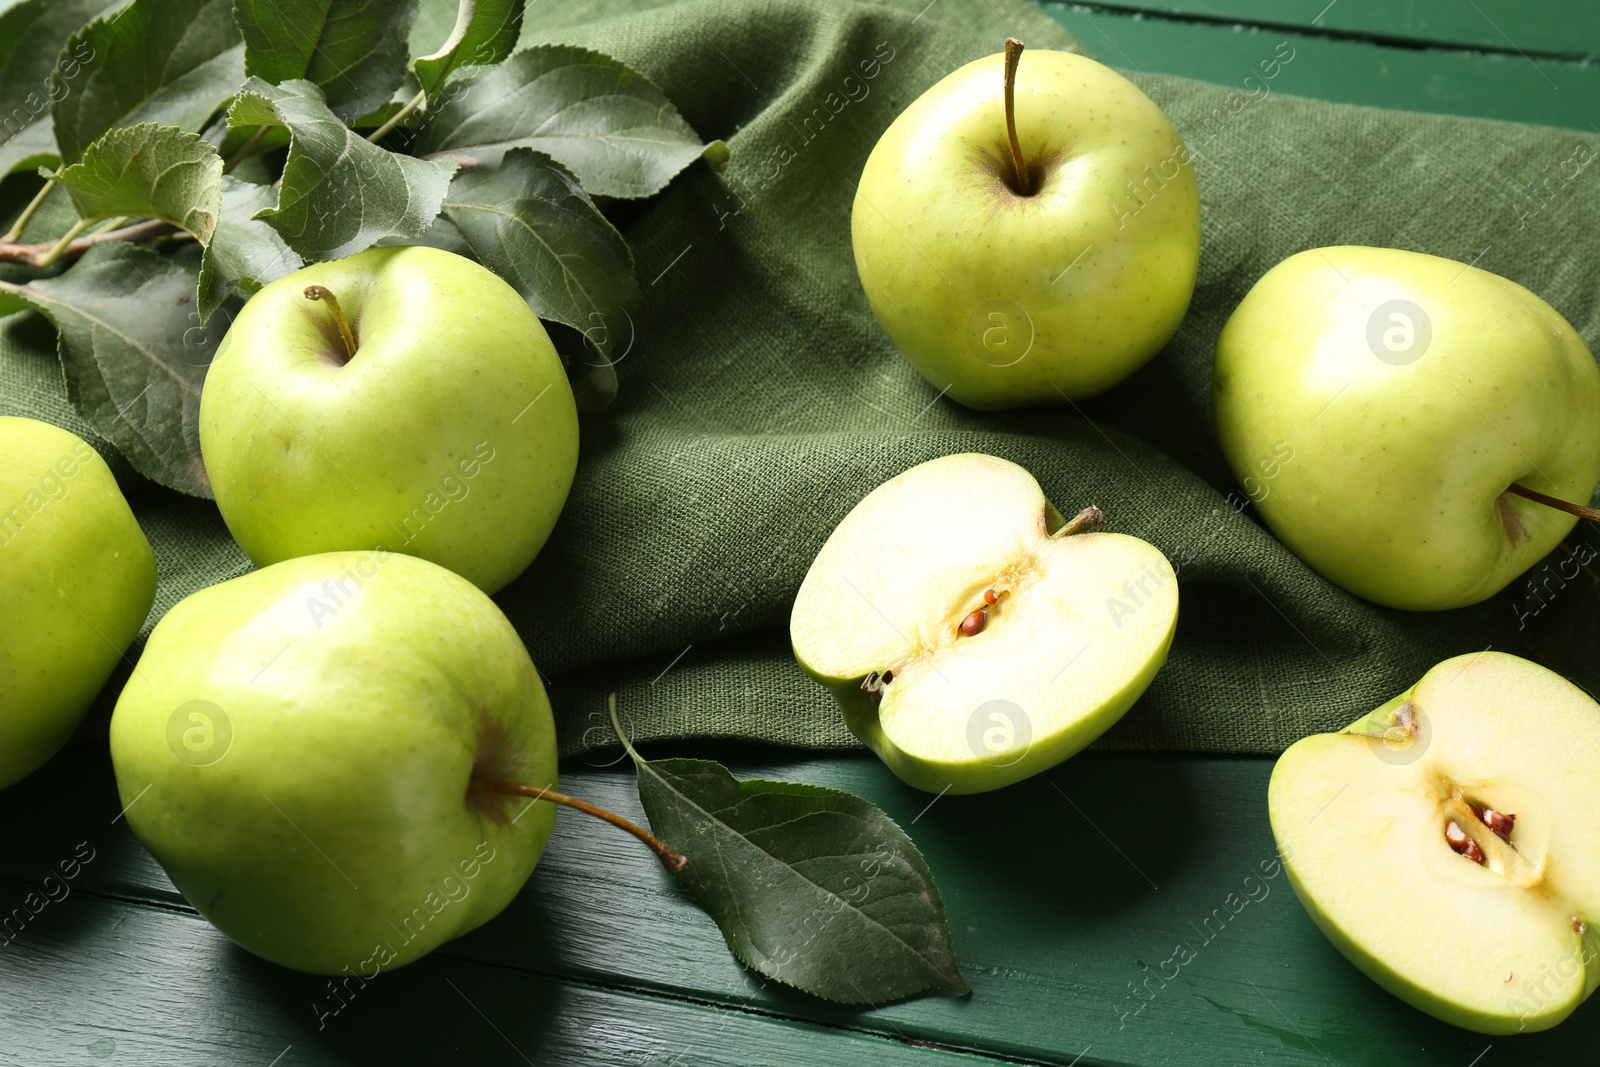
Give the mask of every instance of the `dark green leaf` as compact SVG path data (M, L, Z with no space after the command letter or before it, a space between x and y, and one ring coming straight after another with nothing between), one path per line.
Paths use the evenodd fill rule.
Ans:
M237 88L243 77L243 49L231 13L231 0L135 0L127 8L94 21L71 37L52 81L55 87L63 87L51 111L60 158L67 163L76 162L88 146L115 126L151 122L197 132ZM89 55L77 59L86 47Z
M278 197L271 187L226 177L222 178L221 217L214 235L206 248L199 276L199 312L203 323L237 289L251 294L265 284L301 267L303 262L265 221L254 219L255 214L274 205Z
M546 155L521 147L506 153L500 165L465 170L453 180L442 211L466 239L478 259L517 289L540 318L559 322L579 330L601 356L610 356L631 338L632 311L639 297L631 253L624 239L600 212L569 171Z
M423 89L432 97L439 91L448 75L458 66L494 64L511 54L520 35L525 0L459 0L457 19L450 35L439 49L414 61L413 69Z
M147 123L114 129L88 147L81 162L68 167L57 178L66 187L81 217L92 220L121 216L156 218L178 225L204 243L211 240L221 211L222 161L213 146L195 134Z
M448 98L421 126L417 151L426 156L465 156L487 164L496 162L508 149L522 145L547 153L570 169L590 194L637 198L654 194L707 148L655 85L617 60L581 47L546 44L519 53L491 68L464 68L448 88Z
M234 14L245 41L245 72L273 84L302 78L320 87L330 109L347 123L380 108L401 85L408 58L407 37L417 10L417 0L235 0Z
M634 753L640 796L654 833L689 859L673 876L717 922L733 955L759 973L823 998L851 1004L875 1004L902 999L930 989L967 992L954 955L943 906L930 871L910 838L876 806L847 792L802 784L738 779L716 762L681 759L647 761Z
M198 251L165 257L149 249L111 241L91 247L73 268L62 275L21 285L0 282L0 308L32 307L49 317L60 332L59 350L71 402L95 432L111 442L146 477L190 495L209 497L211 492L201 459L197 420L201 385L230 318L223 314L202 329L194 305Z
M280 125L289 129L292 139L276 207L259 210L255 216L268 222L294 251L308 260L334 259L356 253L387 237L417 238L426 233L439 211L456 164L425 161L387 151L356 134L329 111L317 87L301 79L274 86L252 77L240 92L229 114L230 125Z
M106 0L24 0L0 13L0 177L27 166L52 165L58 158L50 117L51 75L70 35L108 7ZM81 54L66 56L78 71L89 50L85 45ZM55 89L56 93L73 91L72 79L63 79Z

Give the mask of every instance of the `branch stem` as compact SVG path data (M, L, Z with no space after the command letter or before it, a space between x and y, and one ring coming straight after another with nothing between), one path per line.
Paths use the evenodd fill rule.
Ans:
M92 225L92 221L85 219L80 219L51 247L37 259L36 266L43 268L48 267L58 260L70 244Z
M685 866L687 859L640 826L621 816L585 801L543 788L510 783L474 779L469 782L469 791L489 792L527 797L536 800L543 800L569 807L590 815L632 834L647 845L669 872L676 872Z
M0 239L0 245L8 245L13 244L20 240L21 235L27 224L48 196L56 184L54 179L49 179L23 210L14 224L4 237Z
M95 245L103 242L119 240L132 242L159 235L173 228L170 224L161 220L146 220L121 229L109 228L73 239L56 255L56 259L76 257ZM57 248L60 241L25 245L10 243L0 243L0 262L14 262L36 267L49 266L44 257Z
M1600 510L1573 503L1532 490L1513 482L1506 491L1588 521L1600 523Z
M1028 167L1022 152L1016 128L1014 104L1016 72L1024 46L1022 42L1014 38L1007 38L1005 45L1004 104L1006 124L1010 151L1015 174L1015 191L1022 196L1031 196L1033 191Z
M376 130L367 136L367 140L375 143L379 141L420 107L425 105L427 96L426 89L418 93L409 101L393 116Z

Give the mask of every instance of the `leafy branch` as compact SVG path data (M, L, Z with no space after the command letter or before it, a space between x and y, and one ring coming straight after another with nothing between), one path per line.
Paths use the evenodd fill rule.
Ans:
M215 333L213 315L309 262L348 256L380 242L433 242L470 255L506 279L542 318L571 328L581 350L566 353L576 393L587 408L602 406L617 390L612 362L628 349L638 291L630 249L592 198L652 196L701 155L720 165L726 146L705 144L654 84L612 57L572 46L540 45L517 51L525 0L136 0L109 14L104 0L23 0L0 13L0 112L29 119L0 149L0 175L34 167L46 181L0 239L0 262L38 271L86 272L98 285L135 291L149 267L130 245L156 254L164 286L186 283L190 295L167 309L123 303L123 340L90 329L61 338L62 359L93 366L108 395L138 397L140 403L85 409L85 392L70 393L80 412L147 477L185 492L209 496L196 440L183 420L166 417L197 400ZM410 40L420 4L456 16L450 32L434 51L414 55ZM50 276L6 283L0 311L50 308ZM184 352L194 374L167 375L151 365L164 344ZM71 292L85 303L93 296L79 284Z

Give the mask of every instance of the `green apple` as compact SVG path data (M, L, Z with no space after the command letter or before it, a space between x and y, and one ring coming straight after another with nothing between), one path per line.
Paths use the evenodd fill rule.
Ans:
M42 765L69 740L84 714L136 636L155 599L156 570L153 552L107 465L87 442L64 430L29 418L0 417L0 788L13 784Z
M1165 114L1130 81L1093 60L1063 51L1028 51L1015 70L1014 129L1030 182L1021 192L1008 134L1006 56L996 54L966 65L937 83L900 114L876 144L861 176L852 211L852 238L857 267L868 301L890 339L931 385L971 408L995 410L1087 397L1120 381L1152 357L1174 333L1189 304L1195 283L1200 239L1198 191L1186 147Z
M1284 260L1260 279L1229 319L1217 342L1213 379L1215 423L1223 451L1273 533L1315 570L1353 593L1387 606L1421 610L1459 607L1487 599L1550 552L1573 527L1574 517L1519 496L1513 485L1585 505L1600 481L1600 372L1581 338L1557 311L1529 291L1507 279L1449 260L1404 250L1335 246L1303 252Z
M971 793L999 788L1053 766L1083 748L1120 718L1148 686L1166 658L1176 624L1178 594L1175 573L1162 553L1140 538L1090 531L1101 519L1093 507L1066 523L1028 472L1012 462L982 454L959 454L916 465L873 490L849 513L823 545L800 587L791 617L791 640L800 667L830 690L852 731L906 783L929 792Z
M557 781L552 712L540 679L513 627L483 591L434 563L380 550L305 556L202 590L173 607L156 627L112 717L110 743L119 791L129 824L190 903L232 940L266 959L302 971L367 977L403 965L498 915L530 876L552 830L554 805L468 787L472 778L549 788Z
M538 319L512 288L489 270L463 257L429 247L385 247L305 268L263 287L234 320L207 375L200 410L201 448L218 506L232 534L258 566L325 551L383 548L439 562L492 594L522 572L547 540L570 489L576 467L578 428L573 395L558 356Z
M1269 797L1270 821L1293 887L1312 918L1339 950L1380 985L1414 1006L1457 1026L1493 1034L1545 1029L1565 1019L1600 983L1600 827L1592 817L1600 786L1600 707L1577 687L1536 663L1490 650L1444 661L1411 688L1341 732L1302 738L1281 757L1272 774Z

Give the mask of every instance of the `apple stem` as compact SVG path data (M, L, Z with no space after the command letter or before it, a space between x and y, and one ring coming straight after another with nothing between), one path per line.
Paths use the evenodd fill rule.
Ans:
M1022 196L1032 196L1031 179L1027 165L1024 159L1016 129L1014 95L1016 71L1024 46L1021 41L1008 37L1005 44L1004 105L1009 144L1015 175L1015 191Z
M627 819L608 810L579 799L544 788L503 782L473 779L469 783L469 791L489 792L528 797L535 800L544 800L581 811L619 828L635 836L649 847L669 873L681 870L688 862L687 858L641 827Z
M1585 520L1600 523L1600 510L1573 503L1532 490L1514 483L1509 486L1507 491L1533 501L1556 509Z
M1067 537L1101 528L1108 525L1103 513L1098 507L1092 505L1084 509L1051 536L1055 538Z
M310 285L305 288L303 294L307 300L324 302L328 305L330 313L338 328L346 351L346 362L354 358L356 351L356 342L348 322L337 299L331 291L321 285Z

